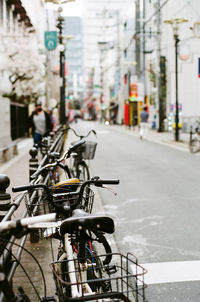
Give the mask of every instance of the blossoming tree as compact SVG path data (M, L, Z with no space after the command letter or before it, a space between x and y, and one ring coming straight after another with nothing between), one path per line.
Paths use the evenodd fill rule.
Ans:
M22 35L15 35L3 37L2 41L2 45L0 51L0 55L3 59L0 65L0 71L4 71L8 72L8 77L11 84L11 91L8 93L4 93L4 96L10 98L12 101L29 104L29 103L37 100L41 96L45 95L45 57L39 47L36 37L34 33L25 33Z

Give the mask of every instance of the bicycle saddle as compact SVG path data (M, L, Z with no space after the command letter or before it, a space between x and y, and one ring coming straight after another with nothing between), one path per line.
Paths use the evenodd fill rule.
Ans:
M51 187L51 190L55 193L69 192L76 191L78 187L80 184L80 183L79 179L75 178L71 178L66 180L65 180L57 183Z
M67 233L71 233L81 231L86 231L86 230L95 232L98 231L111 234L113 233L115 228L113 219L107 216L103 216L89 215L79 208L78 210L73 211L75 212L75 216L69 218L63 221L60 228L60 234L63 235Z

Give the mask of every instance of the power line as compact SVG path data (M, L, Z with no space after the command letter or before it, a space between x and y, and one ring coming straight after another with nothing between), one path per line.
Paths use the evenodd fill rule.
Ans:
M160 13L160 12L163 8L169 1L170 0L166 0L154 13L148 20L144 22L144 26L145 25L149 22L150 22L152 18Z
M158 15L163 8L169 1L170 0L166 0L151 16L149 19L144 22L144 26L151 21L154 16ZM130 41L127 47L127 49L130 47L133 41L134 40L135 40L138 33L141 33L139 32L135 32Z

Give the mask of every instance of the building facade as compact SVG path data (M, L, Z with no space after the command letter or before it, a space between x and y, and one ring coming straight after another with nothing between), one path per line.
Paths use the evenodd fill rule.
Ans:
M41 63L40 69L41 74L45 75L45 69L46 53L44 47L44 31L47 26L48 20L44 1L38 0L33 1L21 0L0 0L0 34L1 38L0 55L0 111L1 115L0 122L1 131L0 136L0 148L10 144L11 141L24 136L27 129L28 108L28 104L34 101L38 94L45 99L45 82L40 80L44 77L38 74L38 78L33 69L35 64ZM27 76L31 71L35 77L31 82ZM27 83L26 80L20 82L20 77L27 78ZM29 58L23 55L28 52L31 54ZM21 72L19 76L16 71L18 67ZM17 82L22 84L17 86Z
M72 95L76 98L83 99L83 53L82 30L82 22L80 17L65 17L64 30L64 34L69 38L70 38L66 43L66 48L65 57L68 68L67 83L67 91L68 95Z
M195 0L187 1L169 1L156 0L152 1L145 1L145 6L143 9L145 16L145 22L142 24L145 29L145 43L146 49L145 62L146 78L145 78L150 105L153 106L157 116L157 128L161 130L166 130L173 131L175 124L175 115L176 101L178 98L179 118L179 126L184 132L188 132L192 124L199 118L200 112L199 97L200 99L199 70L199 55L200 39L199 30L200 14L199 16L200 5L199 1ZM177 70L176 67L176 56L177 58ZM177 54L176 52L176 42L177 44Z
M92 97L98 104L97 106L103 116L110 119L113 115L115 120L121 120L118 113L123 96L123 87L121 84L123 78L122 71L122 50L121 48L122 38L121 34L122 30L121 11L126 9L126 3L131 1L123 1L125 2L117 1L108 2L102 1L85 1L83 15L83 28L84 50L84 71L85 97L86 101L90 102ZM91 81L93 86L91 87Z
M116 100L118 104L117 122L131 126L139 123L139 115L141 108L144 104L148 105L150 116L150 125L160 131L173 131L175 123L176 94L178 95L180 128L184 131L188 132L192 123L199 118L200 112L199 58L200 30L200 2L196 0L186 1L144 0L128 1L120 5L120 1L105 3L105 1L85 1L85 11L83 15L84 61L84 67L85 89L91 93L91 71L93 71L93 93L102 103L108 109ZM173 27L164 21L179 19L178 30L178 71L175 67L175 43ZM176 85L176 74L178 79L178 89ZM87 89L88 78L90 82ZM187 22L181 22L187 18Z

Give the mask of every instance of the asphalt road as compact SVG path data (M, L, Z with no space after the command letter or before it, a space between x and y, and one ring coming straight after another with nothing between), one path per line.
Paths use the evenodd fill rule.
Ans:
M94 128L97 132L98 145L95 158L91 165L93 175L98 175L103 178L120 178L120 186L113 188L117 193L117 197L109 191L101 190L100 194L106 213L114 217L116 225L116 239L119 250L124 254L129 251L135 254L139 260L148 270L146 281L148 285L147 293L148 301L157 302L170 302L174 301L183 302L189 301L196 302L200 301L200 224L199 220L200 208L200 200L199 171L200 157L165 145L154 143L148 140L139 141L139 137L131 136L125 131L118 131L115 127L102 125L96 123L79 121L78 124L72 125L84 133L89 129Z

